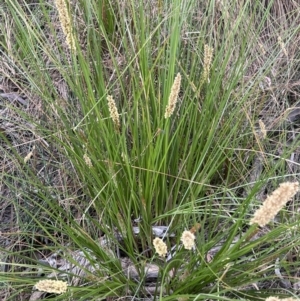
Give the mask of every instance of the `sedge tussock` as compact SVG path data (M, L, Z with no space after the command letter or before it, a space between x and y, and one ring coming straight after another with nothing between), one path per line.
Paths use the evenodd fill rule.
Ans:
M195 236L191 231L185 230L182 234L181 239L180 239L183 244L185 249L190 250L195 246Z
M254 214L253 218L250 220L250 224L257 224L262 227L269 223L275 216L285 205L299 190L299 182L284 182L286 183L281 183L279 187L269 196L267 198L258 210Z
M74 51L76 48L75 39L73 34L71 18L67 7L66 2L68 0L55 0L54 2L56 7L59 14L59 18L63 32L64 32L66 38L66 42L69 48L69 49Z
M115 129L119 134L120 130L120 123L119 116L117 108L115 101L111 95L108 95L107 98L108 106L110 114L110 116L114 124L115 128Z
M65 293L67 290L67 283L63 281L57 280L40 280L36 285L35 283L35 288L40 291L45 292L59 294Z
M171 88L171 90L168 101L168 104L165 110L165 114L164 116L166 119L171 117L174 112L178 98L179 93L180 89L181 81L181 75L179 72L175 78L175 79Z
M153 240L153 243L156 253L158 253L158 255L163 257L166 256L167 252L167 246L163 241L163 240L157 237Z

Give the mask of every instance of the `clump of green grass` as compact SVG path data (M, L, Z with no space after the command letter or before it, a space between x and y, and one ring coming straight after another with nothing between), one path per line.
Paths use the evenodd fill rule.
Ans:
M254 199L268 180L273 187L287 178L295 180L296 174L290 174L282 167L299 143L286 144L289 135L286 129L282 129L279 137L267 135L268 127L261 137L256 126L262 109L268 105L275 90L261 90L260 85L273 71L283 48L282 43L269 49L267 55L259 51L266 22L271 20L271 5L264 7L257 1L245 1L229 9L223 2L187 1L130 1L80 1L76 3L43 1L32 6L20 1L10 0L1 8L4 19L13 21L9 32L2 24L0 41L2 61L11 64L18 73L12 80L21 91L30 91L32 106L40 109L37 114L11 106L24 122L24 131L33 133L29 141L21 142L35 147L34 152L14 147L14 141L9 141L5 127L2 135L8 160L14 163L17 171L13 174L5 172L1 182L18 196L13 199L0 198L1 202L8 201L16 210L19 230L13 236L16 245L9 250L2 248L9 258L6 270L0 276L7 287L8 300L19 298L22 290L29 296L37 281L48 276L67 282L69 286L66 293L52 298L56 300L92 300L127 297L131 300L147 297L158 300L259 299L277 295L286 295L278 289L280 280L273 271L277 258L285 268L290 279L297 268L284 258L298 247L297 213L285 211L274 224L266 227L249 226L250 220L262 200ZM33 256L36 252L45 259L58 251L63 259L76 267L63 272L53 265L46 266L42 260ZM274 139L280 139L282 150L275 163L273 154L266 151ZM157 268L154 290L149 293L148 267ZM262 171L251 181L256 158L263 154ZM152 226L167 226L167 231L156 240ZM291 20L289 34L294 36L299 26ZM125 258L133 268L134 278L123 265ZM138 227L139 233L134 233L134 226ZM293 69L293 60L287 63ZM278 284L271 288L271 282Z

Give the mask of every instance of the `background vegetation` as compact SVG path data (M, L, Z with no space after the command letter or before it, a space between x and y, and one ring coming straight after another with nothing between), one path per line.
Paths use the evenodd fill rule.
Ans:
M239 299L260 300L272 295L289 296L297 293L298 281L299 214L297 200L290 202L271 224L254 232L249 227L249 220L262 201L283 181L297 181L299 174L299 144L297 119L300 78L299 51L299 22L300 6L294 0L284 4L280 1L152 1L148 0L116 1L66 1L66 12L58 1L38 1L6 0L0 6L0 83L1 241L1 287L4 300L33 300L32 289L38 280L48 278L68 281L69 288L66 294L39 296L51 300L142 300L196 300ZM153 226L168 226L164 238L171 253L165 258L158 257L153 247ZM174 79L181 73L181 84L175 111L168 119L164 117ZM180 247L181 232L188 229L196 230L196 248L191 252ZM120 126L114 123L108 102L109 94L115 100ZM144 270L147 263L159 267L158 277L150 280ZM121 260L126 260L137 270L138 278L125 271ZM211 65L204 51L206 45L212 52ZM62 273L61 268L67 261L70 266ZM133 226L139 227L139 235L134 233ZM250 238L244 235L248 230L253 234Z

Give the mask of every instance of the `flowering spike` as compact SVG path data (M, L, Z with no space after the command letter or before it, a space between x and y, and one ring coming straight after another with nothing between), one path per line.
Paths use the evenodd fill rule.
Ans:
M262 227L269 223L275 216L285 205L299 190L299 182L284 182L286 183L281 183L279 187L269 196L267 198L258 210L254 214L253 218L250 220L250 224L257 224Z
M171 117L174 112L176 105L180 89L181 81L181 77L180 73L178 73L173 83L169 97L168 104L165 110L165 117L166 119Z
M167 246L163 241L163 240L157 237L153 240L153 243L156 253L160 254L158 255L164 257L167 253Z
M60 294L65 293L67 290L67 283L63 281L57 280L51 280L45 279L47 280L40 280L35 286L36 289L43 292L53 293Z
M66 42L69 48L69 49L74 50L76 49L75 39L72 30L72 24L70 16L65 0L55 0L55 5L59 14L59 18L61 25L63 31L66 37Z
M190 250L195 246L195 235L190 231L185 230L182 234L181 239L179 240L181 240L183 244L185 249Z
M108 106L110 114L110 116L114 124L115 128L115 129L118 133L120 130L120 123L119 116L117 108L115 101L111 95L108 95L107 98Z

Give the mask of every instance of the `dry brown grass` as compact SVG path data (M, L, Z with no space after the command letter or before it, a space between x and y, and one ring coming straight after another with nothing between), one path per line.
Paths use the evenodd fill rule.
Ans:
M35 146L31 159L26 163L35 174L42 184L52 188L53 193L56 197L58 202L67 210L74 208L80 213L80 207L77 203L77 199L82 197L81 190L82 184L76 175L75 171L65 155L40 129L40 125L48 124L59 128L58 114L54 111L56 107L46 108L39 95L33 92L27 80L28 75L20 73L18 68L19 64L8 52L8 56L0 56L0 93L14 93L26 101L27 105L22 105L18 101L0 98L0 205L1 213L0 246L6 246L16 244L16 236L12 239L11 233L16 234L20 229L16 223L17 217L13 201L26 204L27 200L19 199L15 192L19 189L28 189L28 195L34 195L33 187L27 186L21 181L24 173L24 165L22 161ZM300 68L299 59L300 31L290 39L289 32L300 18L300 5L295 1L287 1L275 0L259 36L253 31L252 38L256 40L256 45L248 59L253 61L242 84L240 89L246 89L248 83L259 71L264 66L274 46L284 49L280 54L276 63L268 72L268 76L261 79L261 91L257 95L257 106L260 112L259 118L265 123L267 132L273 131L275 125L280 125L290 107L299 106L300 92ZM211 30L215 45L219 45L223 35L235 21L237 15L242 6L242 2L234 8L224 6L221 1L217 1L217 12L215 16L215 27ZM45 52L43 58L45 66L49 69L50 79L61 98L57 100L59 106L68 106L70 90L59 69L52 66L51 58ZM53 36L49 27L46 23L44 28L50 47L59 54L61 47L69 60L68 49L63 32L58 22L59 18L57 13L54 9L51 16L52 25L57 35ZM283 141L293 141L296 132L292 129L284 140L274 134L270 143L261 150L280 155ZM5 42L12 54L14 41L13 29L14 25L8 13L0 17L5 24L6 38ZM86 29L80 12L76 9L77 15L75 21L78 26L79 36L83 37ZM109 54L105 54L104 60L108 73L113 75L114 71ZM199 9L195 14L194 22L198 22L205 16L203 7L199 4ZM116 49L116 56L119 57L120 68L125 67L125 61L121 54ZM253 121L252 114L257 108L245 108L249 116L249 122ZM300 170L293 165L286 173L294 173ZM294 153L296 158L300 158L300 150L296 149ZM238 47L233 52L232 62L239 51ZM88 41L83 38L80 43L84 48ZM253 165L249 170L249 179L252 175L252 170L257 167ZM49 0L49 6L54 8L53 1ZM281 37L282 44L278 46L278 37ZM258 24L263 16L256 16ZM162 8L155 6L151 13L155 11ZM34 10L36 5L34 1L30 7ZM269 1L265 1L261 3L267 7ZM30 123L25 116L30 116ZM0 32L1 39L5 36Z

